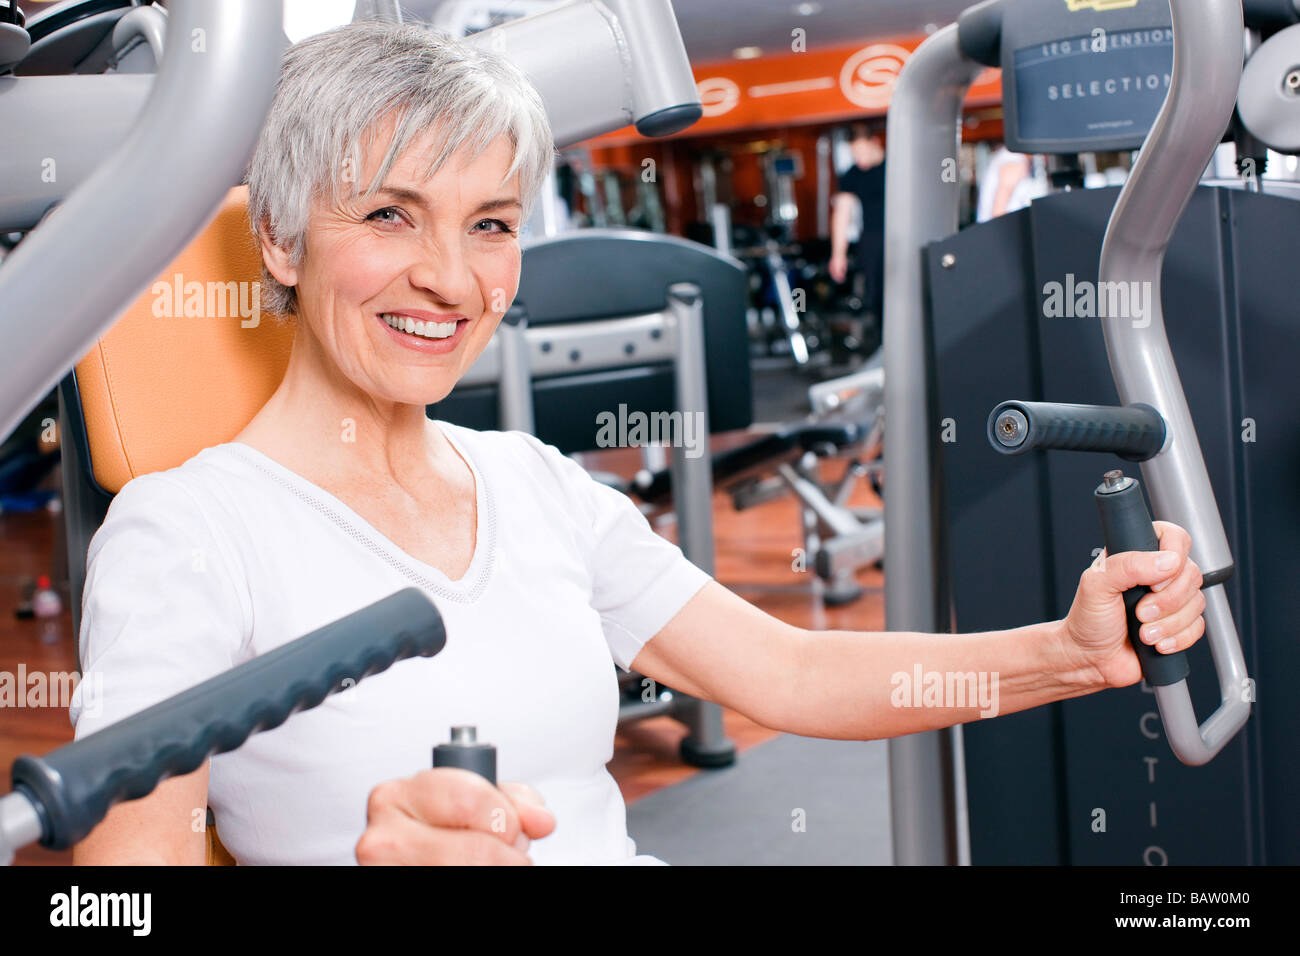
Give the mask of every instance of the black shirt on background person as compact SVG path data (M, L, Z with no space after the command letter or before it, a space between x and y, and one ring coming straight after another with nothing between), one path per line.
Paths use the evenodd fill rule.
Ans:
M862 228L857 243L857 263L865 278L865 302L869 310L879 318L882 311L883 287L883 240L885 193L885 164L881 162L865 170L856 164L838 176L837 193L851 193L859 199L862 211Z

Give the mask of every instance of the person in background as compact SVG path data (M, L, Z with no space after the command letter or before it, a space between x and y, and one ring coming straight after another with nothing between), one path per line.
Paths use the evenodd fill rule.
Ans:
M984 222L1001 215L1028 206L1033 199L1044 194L1045 190L1040 182L1032 176L1030 157L1024 154L1014 153L1000 145L993 153L980 183L976 218L976 222Z
M862 226L857 245L857 263L865 278L864 301L867 309L879 320L883 310L883 279L885 180L884 146L881 135L864 122L853 123L850 143L854 164L838 177L831 222L832 254L829 267L832 279L838 283L844 282L848 273L848 235L854 200L861 204Z

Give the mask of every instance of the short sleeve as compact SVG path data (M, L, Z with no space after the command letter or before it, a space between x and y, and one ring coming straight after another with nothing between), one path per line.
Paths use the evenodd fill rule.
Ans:
M235 586L234 555L216 536L196 498L184 485L160 472L131 479L114 499L88 550L80 635L83 674L72 700L70 715L78 739L182 691L234 666L245 642L247 601Z
M574 515L586 524L578 530L587 550L587 562L592 581L592 605L601 617L604 633L615 663L626 671L645 643L657 634L712 577L689 561L677 545L657 534L629 496L592 478L583 468L556 449L531 436L522 435L545 460L562 485L563 494L575 504Z

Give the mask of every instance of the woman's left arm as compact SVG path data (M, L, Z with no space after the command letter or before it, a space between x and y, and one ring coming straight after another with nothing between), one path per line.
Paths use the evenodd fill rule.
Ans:
M1082 575L1072 608L1064 620L981 634L884 633L801 630L777 620L711 581L632 660L633 669L667 686L724 705L769 728L814 737L863 740L899 736L1026 709L1058 700L1134 683L1142 676L1136 655L1129 645L1122 592L1141 583L1153 588L1138 604L1143 639L1165 653L1189 647L1203 634L1201 572L1188 557L1190 538L1177 525L1155 522L1163 551L1102 556Z

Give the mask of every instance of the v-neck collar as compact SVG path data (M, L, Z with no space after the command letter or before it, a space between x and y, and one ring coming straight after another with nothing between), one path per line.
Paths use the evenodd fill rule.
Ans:
M469 566L462 577L453 581L441 570L415 558L400 548L339 498L248 444L232 441L205 450L210 452L225 449L293 494L374 554L384 560L416 584L452 601L471 603L477 600L486 589L494 563L496 536L496 516L491 492L473 458L452 434L453 428L438 422L442 432L471 470L475 484L476 506L476 528L474 553Z

